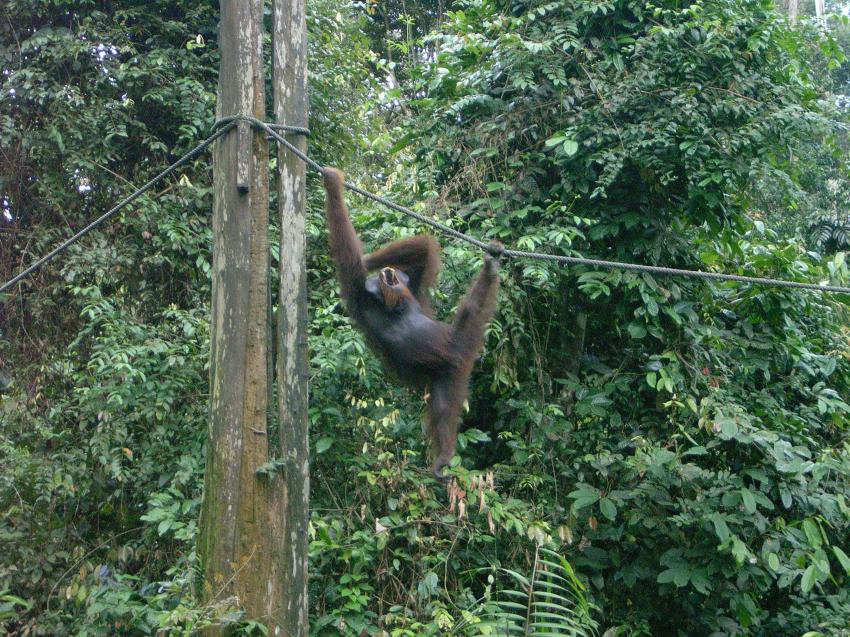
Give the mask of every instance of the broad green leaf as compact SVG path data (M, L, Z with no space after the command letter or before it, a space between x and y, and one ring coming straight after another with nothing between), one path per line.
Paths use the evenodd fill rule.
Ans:
M803 593L807 593L811 591L814 586L816 582L816 571L814 565L808 566L803 575L801 583L801 589Z
M647 332L646 328L644 326L637 323L630 323L627 328L627 330L632 338L637 339L641 339L646 336Z
M599 501L601 513L608 519L613 521L615 519L617 511L615 504L609 498L605 497Z
M679 566L660 572L657 578L658 583L673 583L678 587L682 587L686 586L689 580L689 571L683 567Z
M568 139L563 142L562 149L565 155L569 157L573 156L578 150L579 146L577 141Z
M730 418L719 418L720 430L724 437L729 438L734 438L738 433L738 426L734 419Z
M776 573L779 569L780 563L778 555L775 553L769 553L767 558L768 566Z
M752 514L756 512L756 504L755 499L752 493L749 489L742 489L740 493L745 512L749 514Z
M748 561L750 553L745 543L736 536L732 536L732 541L731 552L736 561L740 565Z
M731 534L726 522L719 514L716 514L711 517L711 521L713 522L715 533L722 543L728 540Z
M803 521L803 530L810 545L814 548L819 548L822 544L822 537L818 526L816 522L810 518L808 518Z
M850 575L850 559L844 551L840 547L833 546L832 548L835 555L837 559L848 575Z
M594 504L598 501L599 497L580 497L575 499L573 506L577 510L590 506Z

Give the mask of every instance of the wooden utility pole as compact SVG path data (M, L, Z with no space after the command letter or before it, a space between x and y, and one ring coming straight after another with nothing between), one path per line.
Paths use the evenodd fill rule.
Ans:
M281 456L284 460L283 521L282 535L287 539L284 548L281 590L284 606L284 620L287 637L307 637L309 631L307 587L307 570L309 497L307 342L307 301L305 247L305 164L281 147L279 162L279 192L281 227L278 379L281 444ZM273 12L273 79L276 123L308 127L307 57L305 0L275 0ZM306 137L289 135L289 140L306 152Z
M256 470L270 460L267 421L269 384L268 361L268 146L265 135L242 123L218 141L214 152L213 269L209 430L205 484L198 548L204 574L203 599L213 607L235 605L243 610L246 618L264 622L270 635L282 635L280 586L283 537L279 536L281 514L278 477L258 476ZM265 120L263 59L263 0L220 0L220 68L217 109L218 118L243 114ZM212 626L207 635L224 635L223 626Z

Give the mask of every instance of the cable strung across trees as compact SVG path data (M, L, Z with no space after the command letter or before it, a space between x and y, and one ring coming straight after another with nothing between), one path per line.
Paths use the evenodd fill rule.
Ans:
M323 174L325 168L284 138L277 130L292 134L309 135L309 129L279 124L269 124L251 116L239 115L222 118L215 123L212 134L156 176L88 225L19 273L0 287L2 293L55 257L142 195L181 166L205 150L214 142L242 122L250 123L253 128L261 130L301 160L316 173ZM515 258L524 258L604 268L718 281L728 281L756 285L843 294L850 294L850 287L741 275L612 261L591 258L505 249L500 255ZM344 181L345 188L377 203L413 218L446 235L466 242L488 252L493 250L489 244L386 198L369 192L355 185Z

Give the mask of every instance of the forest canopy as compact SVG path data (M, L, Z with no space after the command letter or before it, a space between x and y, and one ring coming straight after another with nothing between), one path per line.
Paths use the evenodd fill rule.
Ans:
M499 305L474 372L449 488L431 479L422 429L423 400L388 379L343 310L328 250L321 183L313 174L307 196L311 484L309 579L311 635L392 636L496 634L487 621L533 593L557 607L539 625L558 635L850 636L850 297L517 259L503 261ZM341 168L356 183L480 239L520 250L850 286L850 21L846 2L785 3L768 0L474 0L341 2L309 0L310 157ZM234 602L206 606L199 597L197 535L207 437L213 191L210 158L202 155L0 299L0 632L11 635L187 635L222 622L243 635L264 633ZM98 216L206 137L214 127L218 58L218 3L198 0L7 0L0 9L0 284ZM440 236L443 268L434 303L438 317L449 318L482 263L480 250ZM352 219L367 249L428 229L377 204L351 197ZM272 220L272 281L278 280L280 223ZM522 612L506 622L528 628Z

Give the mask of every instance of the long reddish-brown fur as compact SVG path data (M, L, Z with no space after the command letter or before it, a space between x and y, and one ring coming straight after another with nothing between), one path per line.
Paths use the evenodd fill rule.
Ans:
M343 174L336 169L326 168L324 172L330 251L336 266L342 295L349 312L371 347L402 382L416 388L428 388L427 427L434 454L433 470L437 478L443 478L442 468L449 464L454 453L463 406L468 392L468 382L473 364L483 345L485 330L495 311L498 286L498 258L487 255L483 269L459 306L452 324L434 321L428 291L435 285L440 266L439 247L433 236L421 235L396 241L371 254L363 256L361 244L351 223L343 195ZM406 286L396 272L403 273L408 279ZM381 270L378 274L369 276L373 270Z

